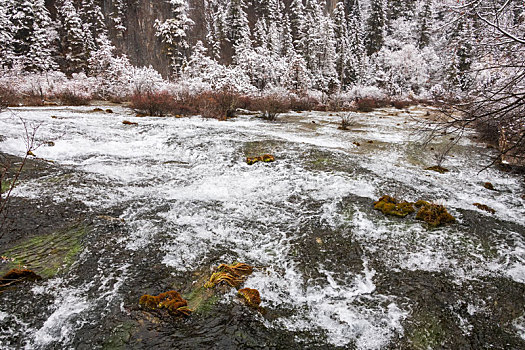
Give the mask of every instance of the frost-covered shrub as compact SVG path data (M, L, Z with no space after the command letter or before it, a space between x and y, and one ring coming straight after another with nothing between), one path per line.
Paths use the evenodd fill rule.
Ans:
M160 74L150 66L148 67L134 67L131 71L131 81L132 89L134 94L143 94L149 92L157 91L166 88L166 83Z
M87 95L71 90L64 90L54 95L54 98L59 100L64 105L74 106L87 105L92 100L91 95Z
M139 111L152 116L163 116L167 114L178 115L183 115L192 114L195 112L193 108L178 101L175 97L166 91L160 92L147 92L143 94L135 93L131 98L131 107Z
M371 60L371 68L373 72L374 85L384 89L390 94L399 96L406 95L413 93L418 94L422 91L430 87L430 80L433 69L433 65L438 59L433 49L427 48L420 50L412 44L408 44L396 50L392 50L384 46Z
M236 112L237 112L239 95L234 91L226 88L221 91L211 91L202 93L196 96L195 103L197 109L202 116L206 118L216 118L222 120L236 116Z
M287 112L290 108L289 107L289 103L284 96L274 94L261 97L254 99L251 105L250 109L257 110L261 112L261 117L264 119L274 121L272 120L276 120L277 116L281 113Z

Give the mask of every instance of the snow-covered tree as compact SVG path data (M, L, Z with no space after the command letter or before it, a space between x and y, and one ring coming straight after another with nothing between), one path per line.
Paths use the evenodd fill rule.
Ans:
M291 57L288 69L286 74L285 81L285 87L295 92L304 92L308 90L311 86L311 81L309 73L304 58L300 55L296 54L295 56Z
M10 20L9 15L9 11L12 4L10 1L4 0L0 0L0 68L4 68L11 67L13 62L14 56L13 40L14 34L14 29Z
M87 29L91 34L91 38L95 39L99 37L101 34L105 34L107 31L102 10L95 0L82 0L81 4L80 11L79 11L81 19L84 24L85 30ZM93 44L95 43L93 39Z
M350 45L346 17L344 2L339 2L333 12L334 31L335 49L336 58L335 62L337 74L339 80L343 86L347 86L354 81L356 67L355 66L356 62L353 58L353 54L350 49Z
M244 42L250 38L250 30L247 15L245 10L246 6L244 0L229 0L228 6L225 19L226 31L227 37L232 47L236 47L238 45L242 42Z
M431 37L432 17L432 0L425 0L422 11L419 15L418 22L418 35L417 42L419 47L423 48L429 45Z
M189 47L187 41L187 31L190 26L194 24L192 20L187 17L184 0L169 0L172 10L172 17L162 22L158 20L155 22L156 36L159 37L164 46L164 51L170 60L173 72L175 76L179 76L183 61Z
M471 23L464 18L462 18L457 23L456 31L455 31L450 40L449 46L451 51L451 56L449 61L449 65L447 69L448 73L448 77L447 81L451 84L450 88L458 88L463 91L465 91L472 85L472 74L470 71L473 61L473 37Z
M253 37L254 37L253 41L253 45L256 47L260 47L266 49L268 48L268 30L266 22L267 21L263 18L259 18L255 24L255 27Z
M113 4L114 8L113 12L110 13L110 16L114 24L114 27L117 32L118 36L122 36L124 31L126 30L126 28L124 24L125 15L127 6L126 5L126 1L124 0L113 0Z
M91 33L84 31L84 26L76 9L72 0L61 0L57 5L57 15L59 23L58 31L59 37L58 53L60 58L59 63L61 69L69 75L87 70L87 61L89 57L89 50L88 45L92 42Z
M348 73L347 79L355 83L361 80L363 73L363 61L366 54L365 51L363 29L363 25L360 4L359 0L347 0L344 2L347 19L349 53L351 56L352 65L351 69Z
M384 41L385 22L385 18L383 4L383 0L371 0L370 14L367 21L365 35L365 41L366 51L369 56L377 52L382 48Z
M290 21L288 16L286 13L283 20L282 31L281 54L283 56L293 56L295 53L295 49L293 44L292 29L291 31Z
M13 39L14 47L14 52L27 71L46 71L55 68L56 64L53 58L53 43L56 38L56 33L48 11L43 0L28 1L26 0L16 0L13 13L11 20L15 29L15 34Z
M292 40L295 48L298 52L302 52L301 44L305 35L304 30L305 28L304 8L302 0L292 0L290 7L289 16L291 32Z

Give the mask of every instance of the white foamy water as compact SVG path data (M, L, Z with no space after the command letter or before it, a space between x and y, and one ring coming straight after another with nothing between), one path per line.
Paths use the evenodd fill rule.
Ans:
M42 146L34 152L37 156L74 169L75 173L57 187L45 185L48 178L22 184L15 191L17 195L31 197L50 195L57 201L77 199L94 208L126 207L123 216L130 234L117 242L131 252L159 243L162 263L177 271L190 271L211 256L225 262L238 259L265 268L247 279L246 286L258 289L263 297L263 306L294 310L294 315L271 322L270 327L285 327L291 330L320 330L333 345L355 344L358 349L381 349L396 335L403 332L402 322L411 311L395 297L376 292L376 271L369 266L374 259L394 270L444 271L458 278L475 278L481 275L505 276L521 283L525 282L524 239L518 232L504 232L493 238L495 251L487 254L484 241L452 226L431 230L417 222L396 220L372 214L357 204L345 205L345 196L366 197L370 203L381 195L394 190L393 183L405 188L407 200L428 199L443 202L462 223L461 210L480 211L471 204L478 201L496 209L495 218L525 225L524 203L516 194L520 188L519 178L490 169L481 173L479 162L489 160L470 141L460 142L460 152L445 165L451 169L451 173L439 174L422 169L432 165L432 154L414 150L413 123L406 115L390 116L383 112L357 116L359 125L354 132L337 131L338 117L322 113L294 114L275 124L244 116L224 122L199 118L136 118L125 108L114 108L115 114L87 113L90 107L72 109L48 108L15 109L18 115L35 123L41 123L37 137L43 141L54 140L55 147ZM119 291L130 277L127 264L112 266L114 273L103 272L87 289L80 291L60 284L48 318L36 331L28 346L70 343L76 329L93 320L88 315L93 306L121 302ZM296 262L295 242L308 233L301 231L307 218L335 230L346 225L363 250L362 272L336 276L322 262L313 267L321 277L319 281L307 280ZM24 153L21 124L4 112L0 117L0 131L6 138L0 145L0 150L19 155ZM321 170L309 166L306 151L330 152L341 164L355 164L354 168ZM258 147L274 154L278 162L248 166L243 159L247 142L258 142ZM487 191L480 184L491 181L499 191ZM140 123L135 127L121 124L124 119ZM320 203L321 209L308 208L307 203ZM0 313L0 322L9 316ZM311 119L317 119L316 127L311 125ZM501 239L510 233L512 240Z

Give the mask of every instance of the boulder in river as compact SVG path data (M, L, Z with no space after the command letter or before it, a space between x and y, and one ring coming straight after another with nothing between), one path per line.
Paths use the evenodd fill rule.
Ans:
M160 294L156 296L148 295L147 294L142 296L139 301L139 305L145 308L152 310L161 310L165 309L170 314L174 316L189 316L192 312L187 306L187 301L181 297L180 293L176 291L172 290Z
M264 162L266 163L275 161L275 157L273 155L269 154L264 154L264 155L256 157L248 157L246 160L246 161L248 165L252 165L256 163L257 162Z
M455 219L447 210L443 205L435 204L431 204L423 205L419 210L416 215L416 219L425 221L432 226L438 226L444 224L451 223L455 221Z
M426 168L425 169L425 170L429 170L437 172L443 174L449 172L449 170L448 169L438 165L434 166L433 166Z
M474 203L472 204L481 210L482 210L486 211L492 214L495 214L496 211L492 208L484 204L478 203Z
M412 203L397 200L396 198L387 195L383 195L379 200L374 203L374 209L382 211L384 215L392 215L400 217L404 217L411 213L413 213L415 210Z
M248 288L244 288L239 290L238 289L238 294L244 301L247 305L253 308L258 309L261 302L260 292L256 289Z

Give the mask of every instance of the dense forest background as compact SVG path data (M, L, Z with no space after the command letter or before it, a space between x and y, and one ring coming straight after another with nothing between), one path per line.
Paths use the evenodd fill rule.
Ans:
M227 84L239 86L241 90L261 90L280 87L293 91L312 90L328 92L348 90L356 86L373 86L393 95L467 91L479 78L475 72L491 53L485 46L481 53L479 44L486 36L482 19L462 6L468 6L459 1L407 0L328 0L170 0L164 1L132 0L0 0L0 65L5 69L20 68L25 71L39 71L60 70L68 76L78 73L94 76L108 60L108 55L123 58L134 67L151 67L165 78L191 80L212 88ZM524 6L522 0L498 1L506 5L501 20L517 29L523 28Z

